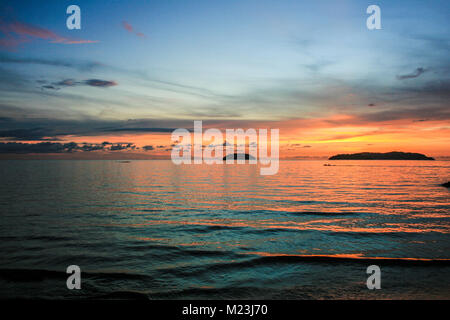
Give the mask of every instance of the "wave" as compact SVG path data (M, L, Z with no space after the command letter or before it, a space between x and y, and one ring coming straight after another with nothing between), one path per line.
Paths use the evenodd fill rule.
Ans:
M330 212L310 211L304 211L286 212L284 211L283 213L287 214L296 215L311 215L328 216L332 216L351 215L358 215L363 214L363 213L364 212L349 212L351 211L343 212L336 211L334 212ZM364 213L365 214L367 214L368 213Z
M283 264L323 264L334 265L341 264L345 265L354 264L360 264L368 266L373 264L387 266L397 266L401 267L418 266L424 267L435 266L450 266L450 259L430 259L408 258L372 257L365 257L357 255L305 255L283 254L273 254L257 252L240 253L241 260L229 257L217 262L166 268L158 269L156 271L161 274L170 275L177 277L187 277L200 276L204 274L213 274L221 272L231 272L235 270L241 271L244 268L251 268L265 266L271 266ZM243 256L250 256L250 259L242 259Z
M40 235L32 235L30 236L24 236L26 237L20 236L0 236L0 241L16 241L20 239L21 240L28 240L47 241L49 242L54 241L69 241L75 239L71 237L61 236Z
M138 243L135 245L131 245L124 248L125 250L136 251L141 251L145 252L150 253L151 250L163 250L167 253L169 253L180 256L180 257L185 256L195 257L204 256L216 256L220 257L225 254L230 257L238 258L240 255L237 253L233 253L229 251L220 250L206 249L196 248L197 244L192 244L188 243L175 245L159 244L146 244ZM189 247L189 249L186 248Z
M345 211L296 211L274 210L262 210L258 209L256 210L229 210L230 213L237 214L275 214L298 215L309 215L330 216L351 215L368 214L368 212ZM300 201L304 203L308 201Z
M0 278L5 280L21 282L40 281L47 279L65 279L69 276L65 271L61 271L40 269L0 269ZM105 279L115 279L126 280L124 279L133 280L131 279L140 280L148 279L152 280L151 276L140 274L124 272L112 272L90 271L82 271L83 278L90 279L94 279L98 278Z
M295 262L344 263L351 263L372 264L377 263L385 265L393 265L397 266L406 265L410 266L414 265L427 266L450 266L450 259L437 259L415 258L376 257L367 257L357 254L347 254L325 255L307 255L285 254L275 254L260 252L248 252L244 254L260 256L246 263L255 264L260 264L276 262L285 262L290 263Z
M198 276L205 273L230 271L234 269L250 268L267 265L282 264L311 263L336 265L334 264L361 264L366 265L377 264L385 266L421 266L425 267L430 266L450 266L450 259L430 259L408 258L371 257L364 257L356 255L302 255L280 254L273 254L254 252L241 253L241 255L250 255L254 257L240 261L232 260L226 260L216 263L199 266L190 266L164 269L159 271L167 274L171 274L177 276Z

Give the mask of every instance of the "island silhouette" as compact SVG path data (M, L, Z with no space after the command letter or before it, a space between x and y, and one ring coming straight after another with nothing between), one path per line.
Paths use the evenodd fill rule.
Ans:
M341 154L335 155L330 157L329 160L435 160L434 158L426 156L426 155L418 153L414 153L393 151L394 152L380 153L376 153L366 152L350 154Z

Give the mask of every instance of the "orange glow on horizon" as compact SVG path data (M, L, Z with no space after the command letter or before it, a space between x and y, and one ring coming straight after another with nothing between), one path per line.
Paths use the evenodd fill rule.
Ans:
M241 121L236 123L224 124L219 128L225 135L225 128L280 128L280 159L327 157L341 153L402 151L407 152L417 152L435 157L449 157L448 148L450 141L450 125L444 121L415 121L407 119L379 122L365 122L348 115L332 115L326 118L298 119L268 122L260 121ZM118 135L116 134L84 136L61 136L53 142L69 142L98 144L106 141L112 143L132 143L138 147L136 150L114 151L115 154L121 153L136 154L150 158L170 158L170 150L173 143L170 133L126 133ZM143 150L142 146L154 146L153 150ZM37 143L43 141L19 141L25 143ZM205 122L203 129L213 127Z

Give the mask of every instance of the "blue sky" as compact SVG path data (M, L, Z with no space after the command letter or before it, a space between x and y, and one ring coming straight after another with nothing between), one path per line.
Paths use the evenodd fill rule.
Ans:
M424 120L426 113L434 120L448 119L449 43L449 1L195 1L55 1L6 1L1 5L0 38L17 37L27 39L15 45L0 46L0 116L17 120L4 125L8 131L24 126L23 117L48 120L43 126L54 120L123 121L138 119L150 126L162 121L170 128L183 120L240 121L287 121L297 119L314 119L344 115L375 121L385 114L395 114L394 119ZM11 31L13 24L48 31L64 39L91 40L95 43L66 44ZM67 30L65 9L72 4L81 6L82 30ZM382 30L367 30L366 25L366 9L371 3L381 7ZM438 126L447 130L448 124ZM88 82L94 79L106 82Z

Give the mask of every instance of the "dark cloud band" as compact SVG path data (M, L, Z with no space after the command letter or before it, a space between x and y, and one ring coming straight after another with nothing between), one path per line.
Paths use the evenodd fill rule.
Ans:
M6 143L0 143L0 154L21 154L44 153L63 153L80 152L103 151L135 150L136 146L132 143L112 143L106 142L99 144L84 143L80 144L73 142L66 143L52 142L29 143L13 142L8 142Z

